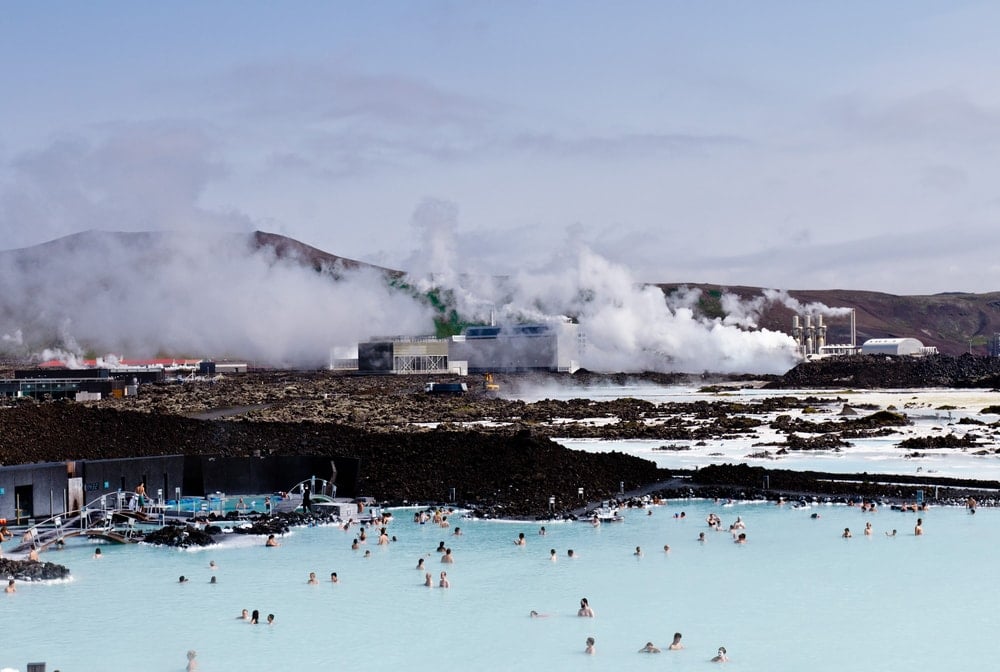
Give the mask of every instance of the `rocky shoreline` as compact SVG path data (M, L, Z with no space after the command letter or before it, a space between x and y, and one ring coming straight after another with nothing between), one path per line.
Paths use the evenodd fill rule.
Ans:
M443 502L454 488L458 503L497 517L532 517L549 513L548 498L555 496L564 515L586 505L577 495L581 487L589 501L606 499L684 475L686 482L677 492L695 491L704 496L762 496L763 475L753 470L706 468L690 474L672 473L645 460L615 452L601 454L570 450L552 441L552 437L653 440L694 442L752 436L765 425L785 435L785 440L762 448L780 451L836 449L853 438L877 436L907 422L905 414L873 409L850 409L856 416L793 420L784 410L808 414L813 406L845 403L840 397L770 396L752 404L726 399L727 391L740 387L843 389L848 386L920 387L936 383L958 386L975 382L992 385L1000 381L1000 360L969 357L904 358L853 357L804 363L782 376L763 381L744 377L693 376L677 374L605 375L582 372L572 376L544 375L497 377L504 390L559 387L580 390L580 397L563 401L543 399L534 403L493 397L480 390L453 397L423 393L424 376L356 376L325 372L272 371L226 377L213 381L143 386L138 397L84 403L20 400L0 409L0 462L7 464L176 454L238 456L337 454L362 460L362 493L388 503ZM864 474L845 479L768 469L771 490L814 493L825 496L879 496L912 499L917 488L878 486ZM718 392L716 400L656 403L631 398L597 401L585 398L588 384L687 384ZM978 428L986 442L961 445L995 453L996 426ZM1000 488L998 483L983 483L968 488Z

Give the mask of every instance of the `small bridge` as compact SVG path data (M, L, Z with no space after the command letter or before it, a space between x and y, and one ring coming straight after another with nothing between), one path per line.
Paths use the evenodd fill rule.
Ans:
M129 543L137 541L138 532L137 523L164 524L162 515L151 516L139 507L140 495L134 492L121 491L93 500L81 509L50 517L27 528L21 538L21 543L10 551L11 553L40 552L69 538L80 536L101 539L115 543Z
M302 481L291 488L287 493L282 493L281 499L274 506L274 512L288 512L309 509L313 504L326 503L332 503L336 495L336 485L331 481L324 479L314 477Z

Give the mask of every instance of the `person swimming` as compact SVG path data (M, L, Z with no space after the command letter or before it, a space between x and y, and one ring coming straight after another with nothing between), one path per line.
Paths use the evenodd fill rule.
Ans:
M594 617L595 613L590 606L587 598L582 598L580 602L580 607L578 611L578 616L583 617Z
M443 571L440 574L439 587L444 588L450 588L450 583L447 577L447 572Z
M318 585L318 580L315 572L310 572L308 577L307 584L310 585Z
M662 651L651 642L647 642L644 647L638 650L639 653L659 653Z
M267 547L276 547L280 545L276 538L274 534L270 534L267 538L265 545Z
M683 635L679 632L674 633L674 634L672 643L668 646L668 650L679 650L684 648L681 642L682 636Z
M592 655L596 653L595 644L595 639L592 637L588 637L586 640L585 654Z
M718 650L717 655L711 659L711 662L715 662L717 663L722 662L726 662L729 660L727 655L727 651L725 647L720 646Z
M259 610L255 609L252 612L250 619L250 624L258 624L259 620Z

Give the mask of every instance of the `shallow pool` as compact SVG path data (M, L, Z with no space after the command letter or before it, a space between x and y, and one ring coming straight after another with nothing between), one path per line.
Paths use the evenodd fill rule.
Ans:
M0 594L1 665L25 671L27 662L46 661L49 671L183 670L187 649L197 649L201 672L332 668L350 670L505 670L652 669L703 670L720 645L726 646L735 669L837 671L846 669L915 670L980 667L993 648L994 560L1000 538L1000 511L941 508L922 513L925 535L913 536L917 514L883 510L871 515L846 505L796 509L764 503L726 505L693 499L625 513L626 521L593 528L587 523L518 523L452 519L449 529L411 523L412 511L400 510L389 530L399 541L380 547L372 539L357 552L350 547L356 532L327 527L297 529L276 548L264 548L262 539L241 537L209 550L183 551L139 545L102 547L104 559L93 559L94 544L81 541L42 557L71 567L74 579L61 584L19 584L17 594ZM727 526L739 516L746 522L747 545L734 544L728 531L712 532L704 521L713 510ZM451 588L425 587L415 565L422 556L436 583L441 569L448 570ZM683 633L684 650L653 655L636 653L648 641L665 648L675 631ZM276 614L275 626L251 625L236 618L243 608ZM441 540L453 549L455 564L443 565L435 549ZM591 619L576 616L580 598L587 596L597 615ZM586 637L596 637L596 656L583 654ZM218 584L210 584L209 561L215 560ZM318 573L320 585L306 585L310 570ZM527 546L513 544L520 531L526 534ZM865 522L873 523L873 536L862 535ZM840 538L844 527L851 527L853 539ZM333 570L341 577L337 585L328 580ZM530 619L532 609L549 616Z

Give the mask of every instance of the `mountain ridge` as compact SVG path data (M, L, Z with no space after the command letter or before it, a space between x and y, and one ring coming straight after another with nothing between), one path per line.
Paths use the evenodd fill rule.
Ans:
M778 299L761 300L767 288L742 285L646 282L660 288L666 294L695 290L699 292L695 310L705 317L723 319L731 316L724 303L725 294L739 297L743 304L754 306L753 324L758 328L791 333L793 315L826 313L827 344L850 343L849 320L842 309L855 309L857 345L870 338L913 337L945 354L956 355L967 353L984 354L987 341L1000 330L1000 292L981 293L943 292L931 295L897 295L871 290L782 290ZM405 285L406 272L336 255L282 234L260 231L224 234L199 232L120 232L89 230L25 248L0 251L0 276L8 279L7 285L30 292L37 282L30 274L51 274L59 268L58 261L66 261L73 274L82 275L81 269L98 269L107 258L115 262L123 255L135 255L151 267L159 254L183 255L195 245L210 248L207 259L241 248L271 264L301 265L336 281L348 272L369 270L384 277L396 290ZM19 328L18 320L25 318L0 302L0 334L5 336ZM94 271L94 291L114 290L107 274ZM18 286L16 274L30 278ZM21 313L29 300L21 296ZM93 259L78 259L79 255L92 255Z
M973 354L986 354L987 341L1000 331L1000 292L981 293L945 292L929 295L897 295L870 290L785 290L788 296L807 307L814 303L833 308L851 308L855 310L857 345L871 338L916 338L926 346L935 346L942 354L959 355L970 352L970 341ZM749 302L768 288L695 283L658 284L667 294L684 287L700 289L703 295L698 307L707 315L721 316L718 297L722 292L734 294ZM801 314L779 302L771 302L761 308L757 327L791 333L793 315ZM845 316L825 318L828 329L827 344L845 344L850 342L849 318Z

